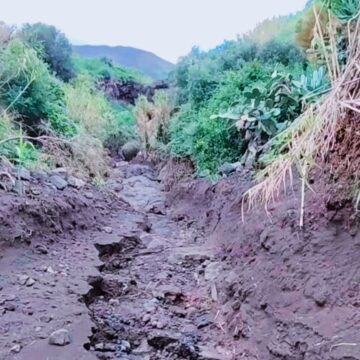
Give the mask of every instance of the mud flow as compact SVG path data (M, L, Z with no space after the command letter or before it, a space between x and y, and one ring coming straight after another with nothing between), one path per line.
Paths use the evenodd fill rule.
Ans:
M130 359L134 360L147 359L231 359L231 347L226 341L213 305L215 300L211 296L211 277L216 276L216 263L212 262L211 251L206 251L200 246L199 239L192 230L173 221L166 215L164 195L156 178L150 168L134 165L123 169L126 176L121 196L134 210L134 223L139 212L146 216L147 232L140 228L133 229L131 234L124 232L123 227L114 225L110 235L95 244L101 263L98 267L100 274L89 281L92 288L84 297L84 301L89 309L94 324L89 342L84 345L85 349L95 354L98 359ZM206 269L208 281L204 279ZM211 274L211 268L215 269Z
M163 169L159 174L150 166L136 163L118 162L114 168L105 188L100 191L88 185L81 189L55 190L31 180L28 184L27 195L22 197L2 191L0 198L2 209L0 228L4 246L0 256L0 360L127 360L193 360L360 360L359 234L357 216L319 191L317 196L308 200L305 216L307 221L304 229L298 229L298 202L295 196L285 198L270 210L271 217L259 209L247 216L245 223L241 219L241 195L251 182L237 177L225 179L214 185L202 180L187 178L179 181L175 166L171 166L174 178ZM314 183L313 187L321 189L321 184Z

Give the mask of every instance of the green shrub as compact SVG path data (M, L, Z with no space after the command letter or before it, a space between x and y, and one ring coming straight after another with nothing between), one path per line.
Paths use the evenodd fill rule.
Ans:
M82 75L87 75L91 77L95 81L104 79L104 80L129 81L145 81L145 77L141 76L139 73L134 70L114 65L112 63L109 59L105 58L99 59L90 59L82 58L78 56L74 56L73 59L74 64L76 73Z
M101 92L96 89L92 81L88 76L83 75L78 77L73 84L65 86L65 98L67 113L68 117L72 119L77 125L81 129L91 136L98 139L103 143L107 143L111 142L112 147L116 146L120 146L130 138L133 133L133 120L129 112L122 108L112 106L111 104Z
M40 125L47 127L60 134L70 136L75 133L75 129L72 123L66 118L64 110L64 95L59 81L50 74L46 65L38 57L35 51L27 46L19 40L12 40L4 50L0 54L0 64L1 68L0 77L0 105L4 108L19 114L18 118L32 131L39 132Z
M53 26L41 23L34 24L27 24L22 27L20 34L20 36L26 43L37 51L39 57L42 59L48 64L50 69L60 78L65 81L70 80L74 75L74 70L71 57L72 53L72 47L65 35Z

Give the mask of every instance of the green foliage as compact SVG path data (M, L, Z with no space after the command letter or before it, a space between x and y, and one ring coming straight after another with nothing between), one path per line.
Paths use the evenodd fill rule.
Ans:
M281 64L287 66L298 64L303 64L305 61L304 56L301 50L296 45L289 43L282 43L278 41L272 40L264 45L260 50L258 57L259 62L265 64Z
M12 111L18 114L26 126L30 127L32 131L38 131L40 125L44 125L61 134L69 136L75 134L75 128L67 119L64 112L64 95L59 81L50 74L46 65L38 58L37 53L19 40L12 40L4 50L0 54L0 64L1 68L0 77L0 105L4 108Z
M123 67L113 65L112 61L106 58L98 59L88 59L82 58L78 56L74 56L73 60L75 68L77 74L85 74L91 77L94 81L101 80L111 80L109 79L120 81L146 81L146 79L137 72L137 71Z
M71 85L64 86L65 94L66 109L68 117L72 119L83 132L99 140L103 143L107 143L113 147L120 146L133 136L133 132L134 122L129 113L126 109L113 107L102 93L96 90L91 78L83 75L78 77L76 81Z
M236 121L235 125L249 144L255 142L262 144L289 126L293 120L299 116L302 110L302 100L310 93L317 93L327 87L327 80L325 76L323 67L308 77L303 74L299 80L294 80L293 74L275 71L268 82L259 85L252 85L251 88L243 92L242 95L235 106L225 113L212 116L212 119L226 119Z
M39 57L43 59L48 64L50 69L60 78L65 81L70 80L74 75L74 71L72 61L71 59L72 49L71 45L66 36L53 26L40 23L34 24L25 24L21 30L20 36L26 43L37 51Z
M287 16L281 16L270 19L266 19L258 25L251 31L247 35L248 39L252 41L260 44L264 44L272 41L275 39L280 42L286 43L290 43L294 41L296 30L296 26L298 21L301 16L301 12L293 15Z
M324 5L339 19L346 22L351 20L355 18L359 13L360 9L360 1L358 0L321 0Z
M219 166L225 162L248 161L249 151L256 155L262 146L292 123L302 112L304 104L317 99L317 94L328 88L328 81L324 69L312 70L306 60L303 52L293 43L274 40L261 44L250 42L248 38L226 43L208 52L202 52L196 48L186 57L181 60L171 77L177 88L177 104L181 109L171 121L170 132L170 148L172 153L178 156L190 156L196 164L199 174L215 174Z
M21 129L16 129L14 125L13 120L10 115L2 110L0 117L0 141L8 139L14 139L11 141L3 142L0 146L0 158L5 158L17 164L27 168L34 168L38 166L40 161L40 151L31 143L23 139L23 133Z
M31 168L36 167L39 161L39 150L30 142L24 140L22 136L22 132L21 131L20 136L20 137L17 143L15 143L15 152L16 156L13 160L21 166L27 168Z

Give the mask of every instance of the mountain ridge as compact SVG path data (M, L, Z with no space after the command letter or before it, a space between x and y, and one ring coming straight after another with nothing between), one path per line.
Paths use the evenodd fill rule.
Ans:
M123 46L119 45L115 46L103 45L73 45L73 49L74 53L82 57L90 59L98 59L104 57L111 59L114 64L137 70L146 75L158 80L167 78L168 73L173 69L174 64L169 61L164 59L152 52L129 46Z

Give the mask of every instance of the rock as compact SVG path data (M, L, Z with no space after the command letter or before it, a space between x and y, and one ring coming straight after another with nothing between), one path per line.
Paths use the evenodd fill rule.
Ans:
M103 227L102 230L103 231L108 234L112 234L113 230L111 227Z
M56 331L55 331L50 335L49 342L50 345L60 346L64 346L70 344L71 342L70 334L69 334L68 330L64 329L60 329Z
M145 310L147 313L151 313L155 311L157 309L159 302L158 300L154 298L155 299L147 300L145 301L143 306Z
M42 316L40 317L40 321L41 321L45 323L50 323L52 321L53 317L54 316Z
M73 176L69 176L67 179L68 184L72 187L79 189L83 188L86 184L87 183L82 180Z
M131 348L131 346L129 342L124 340L121 340L119 344L119 347L122 352L130 352Z
M111 343L105 343L103 347L104 351L113 352L117 351L116 350L116 345Z
M35 280L31 278L29 278L26 282L26 286L29 287L33 286L35 284Z
M10 311L12 312L16 310L16 308L14 304L12 303L6 303L4 307L4 308L6 311Z
M220 262L212 262L206 266L204 276L205 280L209 281L213 281L220 275L223 270L223 264Z
M190 359L194 360L199 358L199 349L193 336L185 336L180 340L180 344L177 350L177 354L182 358L186 359Z
M94 196L92 192L88 192L84 193L84 196L88 199L90 200L94 198Z
M145 314L142 318L142 320L145 324L149 322L151 320L151 316L149 314Z
M109 301L109 305L112 306L118 306L120 305L120 301L117 299L110 299Z
M131 352L135 355L140 355L147 354L151 352L151 349L146 339L144 339L146 338L142 339L140 345L135 349Z
M23 182L20 180L16 179L12 191L17 194L21 196L25 195L25 188Z
M350 343L343 342L345 343L339 343L339 345L331 347L331 359L338 360L353 359L355 360L360 359L360 344L354 342L349 344Z
M321 307L325 306L329 297L329 292L327 284L320 280L316 278L311 278L307 283L305 287L304 294L306 296L313 299L318 306Z
M37 244L35 247L36 251L40 254L46 255L47 253L48 255L48 250L46 246L42 244Z
M155 331L152 333L148 334L148 344L154 348L158 350L162 350L170 344L178 342L179 338L174 334L172 334L168 331Z
M241 171L242 167L242 164L239 162L235 162L237 163L225 163L218 168L218 172L222 175L228 176L233 173L239 171Z
M35 171L31 172L31 176L35 179L42 182L46 181L48 178L47 172L39 170L41 171Z
M29 278L29 276L27 275L19 275L18 278L18 283L21 285L25 285Z
M227 354L221 354L214 349L208 348L203 347L200 352L200 358L204 360L231 360L232 358L232 356Z
M104 343L98 343L97 345L96 343L94 347L96 351L103 351L104 349Z
M212 321L208 313L197 318L196 321L197 328L200 329L204 328L212 324Z
M56 273L50 265L48 268L47 266L46 272L50 273L51 274L55 274Z
M41 191L37 188L32 188L31 191L32 194L36 196L40 195L41 193Z
M62 176L56 175L52 175L49 180L58 190L63 190L68 186L68 182L61 177Z
M122 146L121 151L122 155L123 155L125 160L128 161L129 161L135 158L139 152L140 150L140 146L138 142L134 141L131 141Z
M22 180L29 181L30 181L31 177L30 171L22 167L17 167L15 171L15 174L17 178Z
M180 299L184 297L182 290L178 287L174 285L163 285L156 288L153 293L154 296L159 299L163 299L168 297L173 301Z
M54 175L59 175L63 177L67 176L68 172L68 170L67 169L63 167L58 167L60 168L56 168L51 171L51 174Z
M10 352L15 353L19 353L21 350L21 345L19 344L17 344L13 346L10 350Z

